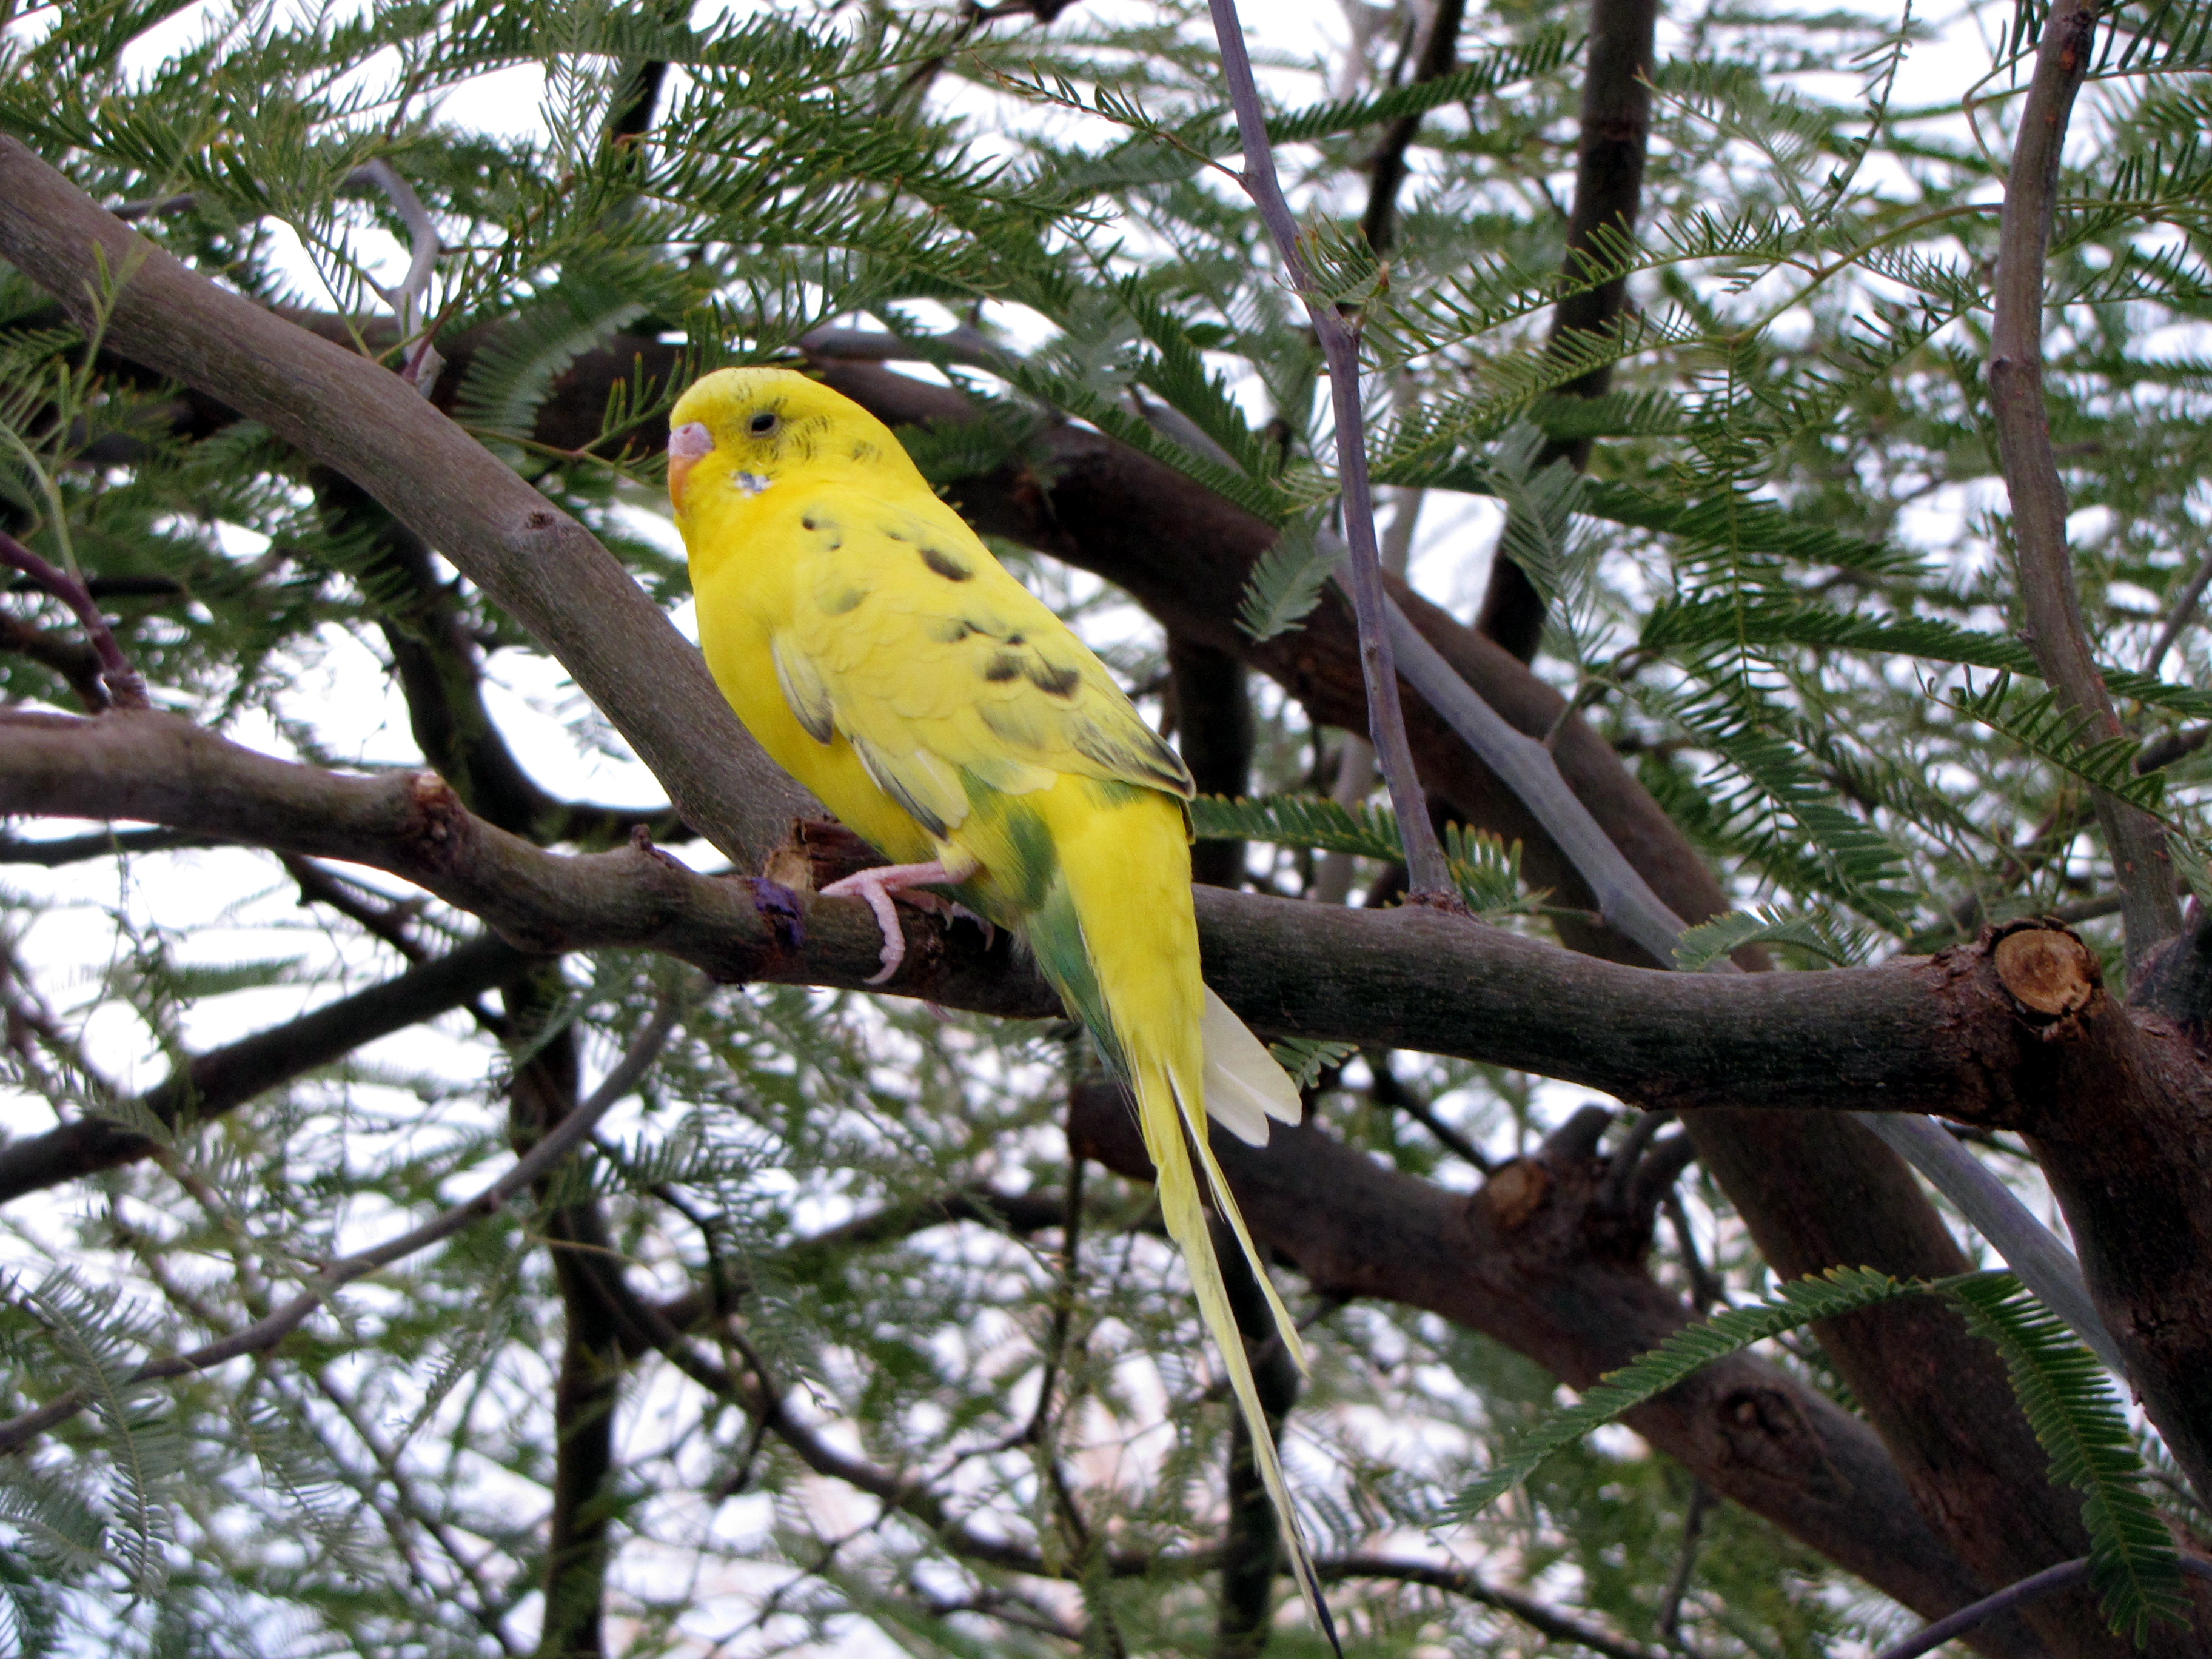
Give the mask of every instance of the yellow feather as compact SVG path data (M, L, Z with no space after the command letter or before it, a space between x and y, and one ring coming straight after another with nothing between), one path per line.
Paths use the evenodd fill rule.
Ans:
M895 863L939 862L960 872L963 901L1028 938L1044 971L1122 1068L1133 1091L1168 1231L1185 1257L1201 1315L1219 1350L1304 1598L1334 1642L1205 1220L1206 1196L1229 1222L1262 1288L1285 1348L1304 1365L1303 1344L1260 1259L1206 1139L1209 1068L1223 1122L1248 1140L1264 1139L1269 1116L1297 1121L1296 1087L1200 980L1183 806L1192 787L1181 762L1146 724L1103 667L1046 606L1022 588L921 477L889 430L844 397L793 373L726 369L694 385L672 412L671 493L691 558L702 649L724 694L770 754Z

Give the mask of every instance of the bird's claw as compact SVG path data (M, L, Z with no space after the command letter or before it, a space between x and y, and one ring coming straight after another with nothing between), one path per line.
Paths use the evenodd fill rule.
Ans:
M918 887L954 879L940 863L868 867L819 889L820 896L829 897L857 896L867 902L882 932L881 970L863 982L873 986L889 982L903 963L907 947L893 902L894 894L924 909L937 909L948 902L935 895L911 890Z

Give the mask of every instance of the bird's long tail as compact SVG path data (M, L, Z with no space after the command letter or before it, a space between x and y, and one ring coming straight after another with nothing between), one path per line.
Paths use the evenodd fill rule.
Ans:
M1297 1118L1297 1092L1263 1046L1202 985L1182 817L1170 799L1148 792L1103 812L1095 803L1058 802L1062 788L1024 798L1050 816L1060 869L1026 929L1040 965L1118 1064L1135 1095L1140 1132L1156 1170L1164 1223L1184 1257L1201 1315L1219 1351L1303 1597L1334 1647L1337 1643L1228 1294L1205 1214L1205 1195L1230 1225L1267 1299L1280 1340L1304 1372L1304 1342L1272 1283L1207 1141L1207 1082L1211 1073L1227 1125L1246 1140L1264 1139L1267 1116Z

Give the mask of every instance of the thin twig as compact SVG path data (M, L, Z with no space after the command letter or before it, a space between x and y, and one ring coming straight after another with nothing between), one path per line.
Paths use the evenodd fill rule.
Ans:
M1385 598L1387 623L1399 673L1531 812L1590 887L1607 924L1637 943L1661 965L1673 966L1674 945L1687 925L1662 900L1568 786L1551 750L1499 716L1416 628L1395 602Z
M52 869L95 858L175 850L214 848L237 845L225 838L161 827L119 830L111 829L74 836L44 839L26 839L0 834L0 864L34 865Z
M188 191L160 198L150 198L124 203L107 210L116 218L129 223L149 218L161 218L194 210L200 205L198 194ZM368 165L350 169L337 186L339 194L361 194L380 187Z
M1419 1584L1507 1613L1553 1640L1572 1644L1613 1659L1658 1659L1654 1650L1595 1629L1559 1613L1533 1599L1485 1583L1470 1572L1448 1565L1376 1556L1352 1555L1322 1559L1316 1563L1317 1575L1328 1582L1364 1577Z
M378 157L360 170L386 196L407 228L410 246L410 260L407 272L398 285L389 289L371 282L371 286L393 310L403 338L413 336L417 327L422 304L441 249L434 222L410 184L385 158Z
M1686 1507L1680 1548L1663 1594L1654 1626L1662 1641L1669 1647L1681 1647L1680 1624L1682 1604L1692 1575L1705 1516L1712 1503L1711 1491L1702 1480L1693 1480L1689 1502Z
M1723 1299L1724 1287L1705 1262L1698 1248L1690 1215L1677 1186L1669 1184L1661 1201L1674 1234L1689 1287L1689 1299L1701 1316Z
M2212 585L2212 550L2209 550L2173 602L2169 617L2142 665L2142 672L2154 678L2166 653L2193 617L2208 583Z
M428 960L430 952L410 933L409 924L420 919L422 900L392 900L380 907L357 895L344 880L311 859L292 854L279 854L279 860L294 878L301 893L301 906L321 902L353 921L390 945L412 964Z
M1437 1115L1432 1107L1407 1087L1390 1067L1388 1050L1373 1050L1365 1054L1372 1080L1371 1093L1376 1103L1403 1113L1419 1123L1444 1147L1486 1176L1495 1165L1481 1149Z
M485 1188L429 1220L375 1247L330 1263L282 1307L229 1336L179 1356L147 1362L115 1386L118 1392L141 1384L204 1370L246 1354L264 1352L288 1335L347 1284L436 1243L495 1210L550 1170L586 1139L599 1118L635 1089L657 1059L681 1015L684 998L664 995L649 1020L592 1096ZM82 1412L92 1402L88 1391L78 1387L40 1408L0 1424L0 1457L18 1452L34 1438Z
M1877 1659L1917 1659L1950 1640L1995 1618L2048 1595L2087 1583L2090 1574L2090 1559L2084 1556L2046 1568L1927 1626L1912 1637L1881 1652ZM2212 1564L2185 1553L2178 1559L2181 1571L2201 1579L2212 1580Z
M2057 202L2061 156L2071 109L2090 64L2101 0L2056 0L2045 17L2007 181L1995 278L1989 379L2000 455L2011 507L2025 636L2044 678L2093 742L2124 735L2085 631L2067 538L2068 498L2053 449L2043 384L2045 268ZM2155 818L2101 790L2093 799L2121 891L2127 965L2132 979L2153 948L2179 932L2180 917L2164 834Z
M1998 1253L2006 1264L2050 1310L2060 1317L2116 1376L2126 1380L2130 1375L2117 1342L2101 1318L2072 1250L2027 1210L2008 1186L1931 1117L1911 1113L1863 1112L1852 1115L1929 1180Z
M1246 162L1242 183L1254 200L1292 285L1303 301L1328 366L1346 530L1350 546L1350 586L1358 624L1371 733L1407 848L1410 902L1463 911L1439 838L1430 822L1404 724L1382 578L1371 488L1366 461L1356 335L1334 304L1320 293L1300 246L1299 229L1281 188L1235 0L1208 0Z
M100 679L113 708L141 710L149 707L145 682L122 650L109 624L82 580L48 562L3 532L0 532L0 561L24 574L40 588L62 601L77 616L100 663Z

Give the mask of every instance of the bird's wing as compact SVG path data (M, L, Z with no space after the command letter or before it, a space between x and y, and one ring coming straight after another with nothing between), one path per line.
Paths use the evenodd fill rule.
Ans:
M969 778L1005 793L1027 793L1073 773L1189 797L1194 787L1179 757L1146 725L1103 665L1042 602L1015 581L951 509L930 496L912 503L882 501L855 488L823 487L805 496L790 619L772 641L778 681L795 715L821 742L844 734L878 784L939 837L967 817Z

